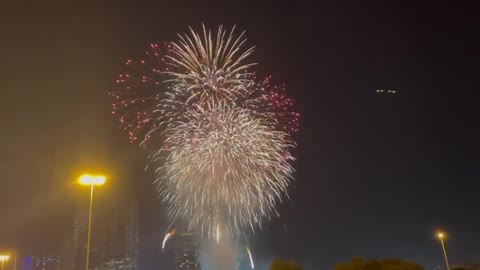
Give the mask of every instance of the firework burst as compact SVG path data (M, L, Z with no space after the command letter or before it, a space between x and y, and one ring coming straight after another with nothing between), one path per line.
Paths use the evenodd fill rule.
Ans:
M147 57L143 59L135 60L130 59L126 61L127 72L118 75L116 82L117 86L115 90L109 93L115 100L112 106L112 114L120 114L120 127L128 132L130 141L133 142L140 140L142 144L149 140L153 132L162 128L166 122L170 121L178 116L176 102L175 98L171 98L170 86L165 82L166 78L165 74L169 69L165 59L164 51L168 50L168 46L163 46L167 49L163 50L158 44L150 44L150 50L146 53Z
M242 52L241 49L246 40L243 38L244 32L240 34L236 39L234 36L234 27L229 34L220 25L216 37L212 38L212 33L203 26L203 38L191 29L191 35L179 35L180 41L172 43L171 54L166 57L170 60L170 65L176 69L167 73L172 77L173 92L188 96L186 104L200 104L207 100L213 99L234 101L246 95L249 89L254 83L253 79L254 75L246 70L256 64L252 63L244 63L244 61L253 51L253 47Z
M164 146L155 156L161 159L164 153L168 153L158 172L158 181L162 197L170 205L170 218L175 219L179 217L189 220L192 229L200 229L202 233L214 236L241 232L247 226L253 228L261 224L262 219L274 211L275 203L286 192L293 169L289 163L294 159L288 151L292 146L288 133L273 130L260 118L254 119L247 110L216 103L187 112L185 120L174 128L168 130Z
M116 91L110 93L114 96L113 113L120 113L121 127L128 131L131 141L140 141L141 146L154 137L163 144L150 157L151 164L158 164L156 183L162 198L169 206L171 220L179 218L187 220L191 229L218 238L223 234L237 234L246 229L261 226L263 220L275 212L276 203L286 194L293 171L291 163L294 159L290 152L294 144L291 135L298 130L298 114L292 110L293 102L285 93L285 87L273 85L270 77L258 81L254 72L250 70L255 64L246 61L253 51L253 47L244 49L245 40L244 33L236 36L233 28L229 33L221 25L215 35L204 27L201 35L190 29L190 34L180 35L178 41L159 46L152 43L145 59L127 61L129 72L119 75Z

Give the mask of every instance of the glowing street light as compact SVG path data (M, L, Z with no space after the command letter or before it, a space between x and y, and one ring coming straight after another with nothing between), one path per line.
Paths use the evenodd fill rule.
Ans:
M106 177L101 175L97 176L94 176L86 174L84 175L83 175L79 178L79 182L83 185L102 185L105 183Z
M0 255L0 259L2 267L1 266L1 270L4 270L4 266L5 262L9 260L10 256L8 255Z
M448 270L450 270L450 268L445 247L444 241L445 235L443 232L439 232L438 231L437 236L440 240L442 247L444 256L447 269Z
M88 222L87 246L86 249L86 270L89 270L90 244L91 240L92 213L93 207L93 198L94 186L100 186L104 184L106 180L106 177L101 175L96 175L96 176L85 174L86 175L82 175L79 179L80 184L85 185L89 185L91 190L90 195L89 217Z

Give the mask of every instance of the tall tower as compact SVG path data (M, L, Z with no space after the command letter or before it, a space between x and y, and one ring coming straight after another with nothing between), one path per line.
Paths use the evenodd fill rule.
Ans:
M72 243L72 255L73 270L85 270L86 243L87 239L87 235L88 215L86 214L82 214L74 218L73 226Z
M73 249L73 245L72 241L73 235L70 235L70 236L66 238L64 242L60 245L58 252L57 252L60 258L59 266L60 270L73 270L73 262L74 258ZM22 267L22 270L32 270L30 269L23 269Z
M104 248L104 269L109 270L137 270L138 240L138 220L136 207L132 206L126 206L124 207L118 207L112 210L110 214L110 218L107 224L106 236L106 240Z
M20 269L23 270L32 270L32 258L30 256L26 256L21 262L21 264Z
M92 234L90 250L90 255L89 270L100 270L103 264L105 255L104 252L106 224L104 219L108 221L109 215L100 209L93 212L92 216L93 220L92 229ZM88 222L88 214L85 212L81 212L81 214L77 215L74 219L72 239L72 259L73 270L85 270L85 265Z
M92 223L89 270L137 270L138 238L138 214L137 207L134 201L128 193L122 193L120 188L115 190L109 190L109 193L105 192L98 194L98 198L92 214ZM85 266L88 220L88 213L85 204L79 205L80 210L74 220L71 240L72 268L60 270L85 270Z
M201 247L200 242L197 235L190 233L186 233L178 236L176 240L177 244L175 249L175 253L176 269L179 270L202 270L199 262L200 251Z

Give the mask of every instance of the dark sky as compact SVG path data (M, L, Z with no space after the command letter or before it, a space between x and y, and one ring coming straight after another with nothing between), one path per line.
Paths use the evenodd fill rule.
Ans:
M70 232L73 209L89 192L72 183L78 175L87 170L108 173L111 184L100 192L113 194L115 185L129 191L124 194L137 199L141 211L142 265L149 269L157 254L154 249L166 223L160 215L160 204L151 185L151 174L143 171L146 152L129 143L110 113L110 102L107 94L127 58L142 55L150 42L162 42L174 39L176 33L186 31L188 24L198 29L203 22L212 27L222 24L247 30L249 43L257 46L254 58L263 74L272 74L276 81L285 82L302 116L298 143L295 182L290 202L281 206L282 218L274 220L256 234L255 248L259 261L266 261L274 255L297 259L308 269L328 269L335 263L357 255L368 257L397 257L417 261L431 269L435 266L443 266L440 247L432 233L438 228L446 229L449 235L447 246L452 264L467 262L480 262L480 225L478 195L479 163L478 86L474 82L480 70L477 9L467 1L407 3L403 1L354 1L350 3L330 0L315 4L299 1L260 3L256 1L131 1L114 1L115 4L78 5L45 1L40 4L5 4L0 11L1 52L0 81L1 94L0 115L0 248L13 248L30 252L58 248ZM396 89L399 93L394 96L376 94L375 89Z

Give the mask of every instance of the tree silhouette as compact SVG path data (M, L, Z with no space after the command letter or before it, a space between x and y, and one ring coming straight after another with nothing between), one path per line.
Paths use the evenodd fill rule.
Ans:
M288 261L278 258L276 258L272 263L269 269L270 270L302 270L302 267L292 261Z
M336 264L332 270L424 270L424 267L416 263L404 261L399 259L373 259L365 260L360 257L355 257L349 262Z

